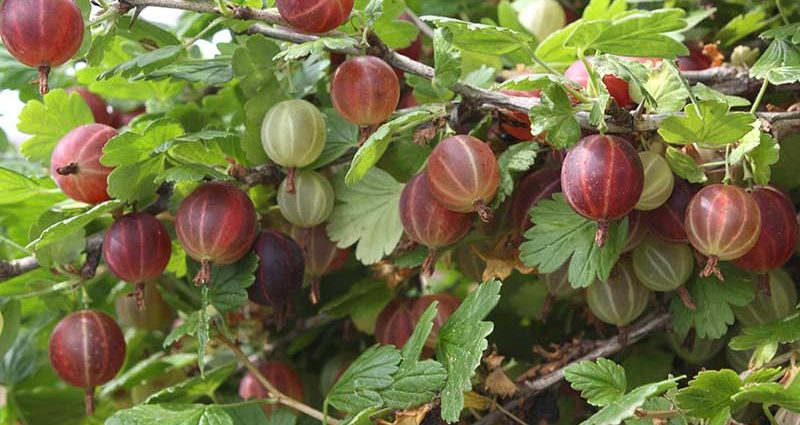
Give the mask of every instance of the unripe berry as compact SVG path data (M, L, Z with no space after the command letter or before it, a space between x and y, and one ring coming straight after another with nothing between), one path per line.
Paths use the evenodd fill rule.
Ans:
M635 209L643 211L647 211L655 209L665 203L670 196L673 190L674 182L674 177L668 164L664 158L653 152L648 151L638 153L643 166L644 176L643 190L637 203Z
M627 260L621 260L615 267L608 279L604 281L597 280L586 290L586 297L589 308L596 317L606 323L618 326L624 326L632 322L643 313L647 305L650 293L646 288L637 281L630 265Z
M640 282L646 287L655 291L666 292L674 290L685 284L689 279L694 268L694 258L688 245L666 242L652 235L646 238L633 252L632 262L634 271Z
M291 194L288 189L289 181L288 177L282 182L278 190L277 199L279 208L283 216L293 225L305 228L313 227L325 222L333 211L335 197L333 188L328 179L316 171L299 170L295 175L294 190Z
M756 288L756 294L755 299L745 306L741 307L734 307L734 312L738 321L745 326L752 326L769 323L784 318L795 311L798 299L796 284L788 273L783 269L776 269L769 272L769 294Z

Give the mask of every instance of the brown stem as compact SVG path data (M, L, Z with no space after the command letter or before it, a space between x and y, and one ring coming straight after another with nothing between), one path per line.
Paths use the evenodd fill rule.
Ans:
M205 259L201 261L201 267L195 277L193 281L197 287L210 283L211 277L211 267L212 265L210 260Z
M320 297L320 280L317 276L311 279L311 284L310 299L311 303L315 305L319 303Z
M770 275L767 273L762 273L757 276L758 287L761 293L762 294L767 297L771 297Z
M48 66L40 66L38 69L38 77L39 93L43 96L49 92L49 73L51 68Z
M597 228L595 236L595 242L597 246L602 248L606 243L608 239L608 235L609 225L608 221L604 220L598 220L597 223Z
M618 329L618 337L619 343L622 349L628 348L627 347L629 343L629 330L628 326L619 326Z
M142 281L135 284L135 289L133 293L136 303L138 312L143 312L146 310L145 301L145 285Z
M66 176L68 175L77 174L79 169L78 165L76 162L72 162L64 166L56 168L56 172L60 175Z
M85 407L86 415L90 417L94 415L95 409L94 393L95 389L93 386L85 388Z
M80 272L81 279L85 281L92 279L96 274L97 269L100 263L102 255L102 239L97 239L91 238L87 240L85 252L86 252L86 258L84 263L81 267Z
M681 286L676 290L683 303L688 309L693 311L697 309L697 307L688 291L685 286Z
M485 201L479 199L473 204L480 218L483 222L488 223L493 219L494 213L492 209L486 205Z
M706 264L704 268L699 275L702 277L708 277L713 274L721 281L725 281L718 266L719 258L714 255L711 256L709 256Z
M286 189L289 194L294 194L295 192L295 173L296 169L293 167L288 167L287 170L286 180L287 182Z
M435 266L438 255L437 251L433 248L429 248L428 253L423 263L421 268L423 273L429 276L432 275L435 269Z

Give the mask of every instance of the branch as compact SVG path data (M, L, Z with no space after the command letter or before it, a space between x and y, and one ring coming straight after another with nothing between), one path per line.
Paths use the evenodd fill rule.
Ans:
M755 94L761 87L762 81L750 76L748 68L728 65L710 68L698 71L686 71L682 72L688 81L694 84L698 83L702 83L716 90L729 95L742 95ZM771 90L776 91L795 91L800 89L800 84L785 84L777 86L771 86Z
M586 355L563 367L546 375L525 382L516 399L505 403L502 407L507 410L512 410L520 403L527 399L540 393L564 379L564 370L571 365L581 361L592 360L612 355L624 349L628 345L637 342L649 334L662 328L668 324L671 316L667 313L656 315L650 315L638 321L629 332L627 338L627 345L622 344L619 337L615 337L598 342L598 347ZM487 414L473 425L486 425L495 424L504 415L500 409Z
M28 257L6 261L0 261L0 282L4 281L11 278L28 272L34 270L39 267L39 264L35 257L30 256Z

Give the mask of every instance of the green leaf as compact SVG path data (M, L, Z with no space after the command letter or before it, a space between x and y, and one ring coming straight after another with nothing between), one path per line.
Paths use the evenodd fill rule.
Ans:
M430 402L444 386L448 375L443 365L435 360L424 360L398 372L392 377L393 381L391 385L382 391L381 395L387 407L398 410L404 410Z
M766 50L753 65L750 69L750 76L762 80L766 79L771 83L777 85L786 84L800 81L800 46L794 43L780 39L774 39Z
M590 404L596 406L605 406L618 400L626 392L626 373L623 367L610 360L603 358L593 361L584 361L572 364L564 370L565 379L570 383L572 388L581 392L581 396Z
M553 199L542 200L531 210L530 214L535 225L524 234L526 241L520 247L520 258L525 265L537 268L540 273L553 273L571 258L569 269L569 281L574 288L588 287L597 279L606 280L618 259L627 234L627 219L621 223L609 223L609 239L603 248L597 248L595 241L596 223L578 215L567 203L562 193L553 194Z
M426 341L433 327L433 320L436 316L439 302L434 300L422 314L417 322L414 330L402 348L401 354L402 358L399 371L401 372L411 368L415 365L424 347Z
M98 79L105 80L117 75L128 78L141 74L145 74L164 67L175 62L184 50L182 46L176 45L170 45L153 50L146 53L136 55L131 59L113 67L99 74Z
M43 101L35 100L29 101L19 114L17 128L21 132L32 136L21 145L20 149L22 154L32 162L39 162L48 167L52 152L59 140L70 131L82 125L93 123L94 119L90 109L82 97L77 92L68 95L62 88L51 91L43 97Z
M92 221L101 216L123 206L122 202L118 200L109 200L93 206L89 209L81 213L54 224L45 229L38 238L29 243L25 249L34 250L41 246L56 242L65 237L72 235L76 231L85 227Z
M691 87L693 93L698 100L709 100L727 103L729 107L733 108L736 107L743 107L750 106L751 102L746 98L724 94L707 86L702 83L698 83Z
M0 205L16 204L43 193L56 193L60 190L51 188L45 187L38 181L10 169L4 167L0 167L0 191L3 195L0 199Z
M576 118L571 102L564 88L556 84L551 83L542 90L541 103L532 107L529 113L533 135L546 132L546 140L557 148L567 148L577 143L581 135L580 125Z
M559 70L563 70L570 66L578 57L576 48L564 46L566 41L582 24L583 20L578 20L551 34L546 38L540 42L535 51L536 56L543 61L553 67Z
M338 36L336 37L321 37L314 40L298 44L289 45L286 49L275 55L274 60L296 61L300 60L308 56L320 54L327 50L344 50L352 48L356 46L356 41L353 37L345 36Z
M761 133L758 145L751 152L747 154L754 181L760 185L765 185L769 184L771 177L771 166L779 161L779 154L781 146L767 133Z
M702 371L690 382L688 387L681 389L676 396L678 406L690 416L700 418L712 418L720 416L728 419L731 409L731 398L739 392L742 382L737 373L729 369L714 371Z
M520 143L512 145L498 157L498 163L500 171L500 182L499 189L493 202L495 206L499 205L514 191L514 175L525 172L533 166L535 162L539 145L533 141L529 143Z
M164 403L191 403L203 397L209 397L213 398L215 392L236 370L237 363L233 362L217 367L205 373L204 376L197 375L177 384L161 390L148 397L145 403L150 405Z
M347 293L336 298L327 303L320 311L336 318L350 316L358 329L371 335L374 331L375 320L384 307L393 299L394 293L384 282L367 279L359 281L352 285Z
M725 280L724 284L714 276L703 278L696 276L685 286L696 305L696 310L689 310L678 297L671 300L670 309L673 315L673 327L679 335L686 335L691 327L694 327L699 338L716 339L726 334L729 325L733 324L735 319L731 306L744 306L751 302L755 295L753 289L753 276L727 264L723 263L720 267Z
M643 405L651 398L662 394L677 387L677 381L682 378L673 378L662 381L641 386L622 396L614 402L606 406L594 415L580 424L583 425L594 425L617 424L629 418L634 417L635 411Z
M648 79L649 69L644 64L637 61L624 59L609 55L598 55L592 58L593 69L599 75L606 75L611 74L628 82L635 93L635 100L639 101L643 99L645 104L655 108L659 107L657 102L647 89L647 86L643 83Z
M714 101L702 101L698 103L699 109L692 104L688 104L685 109L685 116L671 116L662 121L658 132L667 143L682 144L696 143L709 147L715 148L736 142L752 130L752 125L756 118L751 114L743 112L729 112L728 104Z
M684 107L689 94L682 84L679 78L670 68L666 63L662 63L654 72L650 74L644 86L654 99L657 106L649 104L644 105L649 113L672 113L681 111Z
M778 383L772 382L749 386L745 386L735 397L735 402L750 402L769 406L776 405L792 411L800 411L800 380L795 376L791 384L787 387Z
M2 330L0 330L0 358L4 357L13 344L19 334L22 317L21 306L20 301L11 299L4 303L0 311L2 311Z
M770 22L765 10L761 8L756 9L735 17L727 22L719 31L714 39L719 40L724 48L730 48L738 41L749 35L754 33L760 30Z
M255 272L258 266L258 258L255 254L250 253L237 262L233 264L221 266L212 265L210 297L211 304L219 311L225 312L237 309L243 305L247 300L247 289L255 280ZM188 275L193 276L199 271L200 265L195 260L189 263Z
M182 59L166 66L161 67L145 75L140 75L133 78L135 80L143 79L148 80L158 80L168 78L179 80L183 80L192 83L202 83L213 86L221 86L229 82L233 79L233 70L230 56L219 55L214 58L208 59Z
M399 214L399 201L404 185L397 182L385 171L372 167L360 182L352 185L347 185L341 172L334 176L333 183L337 201L327 227L329 237L342 249L357 243L355 255L363 264L372 264L394 251L403 232Z
M164 169L165 157L159 156L133 164L116 166L108 177L108 191L109 195L121 201L129 203L138 203L145 205L155 200L157 190L159 185L157 181L158 176Z
M667 146L665 157L673 172L680 177L683 178L692 183L704 183L707 179L707 177L702 169L690 156L675 148L670 146Z
M614 21L585 21L575 29L564 45L583 51L594 49L600 52L623 56L654 57L673 59L678 56L689 54L686 46L665 34L686 28L685 13L682 9L660 9L653 11L639 11L626 14L621 18ZM637 40L633 44L630 40Z
M502 283L496 280L492 280L478 286L476 290L468 295L459 307L441 328L438 334L436 348L436 358L441 360L447 372L447 380L441 396L442 419L450 423L458 421L461 411L464 407L464 392L469 391L472 387L471 379L480 363L483 352L488 346L486 338L492 331L494 327L493 323L483 320L494 308L497 304Z
M345 412L354 413L373 407L382 406L383 401L379 392L393 383L392 376L397 371L401 358L400 351L392 346L382 346L376 345L369 348L356 359L333 386L326 397L325 403Z
M246 97L252 98L266 89L280 87L276 75L274 58L280 51L276 43L260 35L255 35L248 38L243 46L239 47L234 51L232 64L235 75L241 79L239 86ZM265 99L264 101L274 104L284 99Z
M196 311L188 315L181 324L172 329L172 331L168 334L163 343L163 347L167 348L177 341L186 336L192 336L196 335L198 330L201 325L200 320L200 312Z
M734 337L729 344L732 349L737 350L748 350L771 344L777 343L788 344L800 341L800 314L795 314L784 319L762 325L758 325L744 328L741 335Z
M452 35L452 43L461 50L492 55L501 55L508 54L535 42L532 36L507 28L490 25L479 24L440 16L422 16L421 20L433 23L438 28L446 28Z
M105 425L151 425L155 423L162 425L234 425L233 420L221 406L200 404L158 404L154 405L141 405L119 411L105 421Z
M354 157L350 167L345 177L345 184L350 185L360 182L380 159L386 151L394 136L405 129L412 128L422 123L431 119L432 115L431 111L425 110L415 110L395 118L383 124L373 133L369 137L363 145L359 148Z
M338 159L352 149L359 149L359 131L358 126L352 124L347 121L333 109L331 108L322 110L326 120L326 129L327 135L326 142L320 157L306 168L313 169L317 169L330 164Z
M434 55L435 69L434 78L431 84L449 87L456 83L462 74L462 60L461 53L453 44L453 34L446 28L437 28L434 33L433 43L434 47Z
M582 17L584 21L607 19L612 19L621 14L627 10L627 4L625 0L591 0L582 13Z

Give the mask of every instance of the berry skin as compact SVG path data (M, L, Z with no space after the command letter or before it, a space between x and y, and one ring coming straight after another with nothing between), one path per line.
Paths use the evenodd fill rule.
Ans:
M393 345L398 348L403 347L412 334L416 324L412 314L413 300L401 298L396 298L382 310L377 319L375 327L375 338L377 342L387 345Z
M278 190L277 201L280 210L285 219L292 224L299 227L308 228L316 226L326 221L333 210L335 197L333 188L328 179L318 172L302 170L295 174L294 191L290 193L288 189L289 183L289 178L284 179Z
M592 135L584 138L568 153L562 166L561 179L561 186L567 201L575 211L584 217L598 221L596 240L597 246L602 246L606 243L608 221L618 219L629 213L637 203L642 192L644 176L642 164L634 148L626 141L616 136Z
M501 129L518 140L523 141L533 140L534 136L531 130L531 123L530 118L527 113L518 111L511 111L501 110L501 118L500 125ZM510 96L532 98L540 98L541 90L534 90L530 91L524 90L500 90L501 93Z
M347 260L349 252L348 250L338 248L329 238L323 224L309 229L292 226L289 233L302 249L305 260L305 270L311 278L311 300L315 305L319 299L319 288L320 278L341 268Z
M646 287L654 291L666 292L674 290L680 287L688 281L694 268L694 258L688 245L666 242L654 236L650 235L633 250L632 262L634 271L639 281Z
M18 60L25 65L39 69L39 79L40 93L44 96L48 91L48 75L51 67L62 65L77 53L83 40L84 24L80 10L73 0L7 0L0 7L0 35L7 50Z
M62 380L73 386L86 389L86 403L87 415L91 416L94 411L93 393L94 387L105 384L115 377L124 363L126 352L126 344L122 331L115 321L105 313L92 310L83 310L71 314L60 321L53 330L49 343L49 357L51 366Z
M419 320L431 303L438 301L437 312L432 321L433 325L431 332L424 345L430 349L434 349L439 331L453 313L458 309L461 301L453 295L446 293L437 293L422 296L414 302L411 311L412 321L414 328Z
M328 32L342 25L348 18L353 8L354 0L276 0L275 3L281 16L293 27L303 32L317 34Z
M632 210L628 215L628 231L625 243L622 248L621 253L624 254L633 251L645 238L649 233L643 214L637 210Z
M643 313L647 305L650 291L637 281L631 266L626 260L622 260L616 265L609 278L605 281L596 280L586 291L586 297L589 308L596 317L606 323L618 326L624 326L632 322Z
M103 166L100 162L100 158L103 154L102 150L108 140L117 135L117 131L109 126L98 124L89 124L73 129L62 138L54 150L51 157L51 175L63 192L72 199L90 204L96 204L110 199L107 190L108 185L107 178L113 169Z
M483 221L488 222L492 217L492 212L487 205L494 197L499 187L499 167L495 155L487 144L476 138L464 135L449 137L440 142L432 151L428 160L427 174L433 196L446 208L455 212L466 213L477 211Z
M511 200L511 215L514 226L521 231L529 229L533 224L530 217L530 210L537 205L540 200L549 198L555 193L561 191L560 169L546 168L536 171L524 177L517 185Z
M138 304L144 308L144 283L157 278L163 273L169 261L171 254L171 239L166 230L159 220L151 214L143 213L132 213L119 218L105 234L102 247L105 260L107 265L113 274L119 278L135 285Z
M674 184L672 192L667 201L662 205L654 210L646 212L646 219L648 227L655 235L668 242L681 243L689 242L684 226L685 213L689 203L694 196L695 190L689 183L682 179L674 179Z
M243 257L250 249L256 237L257 219L255 208L248 195L229 183L209 182L199 186L181 203L176 213L175 228L179 241L190 257L201 263L201 269L195 278L195 283L199 285L209 283L212 263L222 265L234 263Z
M259 372L279 391L285 395L297 401L303 401L304 395L304 389L302 379L295 370L285 363L279 362L266 362L258 367ZM240 382L239 389L239 394L241 398L245 400L252 399L263 399L272 397L266 389L251 372L248 372ZM262 408L268 418L273 412L276 406L269 404L261 404Z
M562 5L556 0L535 0L528 3L520 12L518 16L519 23L540 41L544 40L548 36L564 27L567 22L566 14Z
M282 327L291 311L291 303L293 295L302 288L305 264L302 249L290 236L274 231L264 230L252 246L259 259L255 282L248 289L248 296L250 300L258 304L272 306L277 326Z
M104 100L99 96L89 91L88 89L80 87L70 88L64 90L68 93L78 93L85 101L89 107L96 123L114 127L112 116L108 110L108 106Z
M664 158L653 152L648 151L646 152L640 152L639 156L643 166L644 174L644 178L643 191L634 209L642 211L647 211L655 209L665 203L672 193L674 185L674 177L668 164Z
M768 280L769 286L768 294L763 291L756 290L756 298L744 307L734 307L734 313L737 319L742 325L746 327L769 323L786 317L794 312L798 299L796 285L789 274L783 269L776 269L769 272L770 279Z
M423 266L423 272L432 273L436 257L436 250L452 244L464 237L470 230L472 222L470 215L454 212L441 205L433 196L428 179L425 173L421 173L408 181L401 195L399 204L400 216L405 232L411 240L429 248L429 254Z
M721 281L722 276L717 266L718 261L727 261L736 259L747 253L757 243L761 230L761 215L757 204L752 195L740 187L720 184L713 184L702 189L694 196L687 207L684 225L689 241L698 252L709 257L708 262L701 274L704 278L714 273Z
M680 341L676 334L671 333L668 339L669 345L680 358L690 364L695 365L703 365L719 353L725 346L726 338L713 339L699 338L695 337Z
M341 64L336 70L331 85L331 100L335 108L347 121L360 126L374 126L382 123L389 118L396 108L400 97L400 87L398 78L391 66L382 60L373 56L358 56L350 59Z

